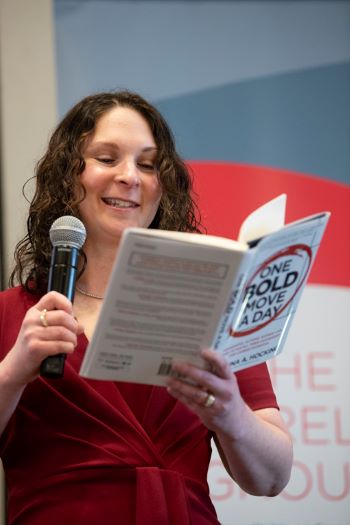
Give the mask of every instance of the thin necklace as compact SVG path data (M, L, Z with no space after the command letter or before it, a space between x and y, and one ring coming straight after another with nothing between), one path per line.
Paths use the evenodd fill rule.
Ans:
M104 298L104 296L102 296L89 292L86 291L82 289L77 285L76 286L76 290L81 293L81 294L86 296L92 298L99 300L103 300Z

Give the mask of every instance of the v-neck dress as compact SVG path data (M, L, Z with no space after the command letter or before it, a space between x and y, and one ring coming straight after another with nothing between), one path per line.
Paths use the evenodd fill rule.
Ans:
M75 352L66 359L64 379L47 380L40 377L27 386L16 409L0 439L0 452L5 472L7 489L8 525L214 525L219 523L209 493L207 474L211 453L211 433L192 412L169 395L165 388L138 384L88 380L79 376L80 364L88 343L86 337L81 334ZM19 286L0 293L0 361L14 344L26 311L39 299L27 293ZM247 403L253 410L270 407L278 408L266 365L260 365L237 373L241 393Z

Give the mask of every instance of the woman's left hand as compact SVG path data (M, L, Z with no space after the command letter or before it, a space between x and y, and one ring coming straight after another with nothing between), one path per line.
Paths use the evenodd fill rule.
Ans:
M269 408L253 411L248 407L241 396L236 377L230 369L229 365L219 353L211 350L202 350L202 356L210 366L210 371L188 363L175 362L172 369L184 379L169 377L167 381L169 393L182 402L200 418L206 427L215 433L215 440L222 460L228 472L241 488L250 494L270 496L277 495L285 486L290 476L293 455L291 439L277 408Z
M177 377L170 376L167 380L168 392L183 403L190 409L198 415L207 428L216 433L222 433L232 436L239 431L239 414L245 410L245 405L240 393L236 378L226 360L217 352L208 349L202 350L201 355L208 365L208 370L202 369L197 366L183 362L174 362L172 367Z

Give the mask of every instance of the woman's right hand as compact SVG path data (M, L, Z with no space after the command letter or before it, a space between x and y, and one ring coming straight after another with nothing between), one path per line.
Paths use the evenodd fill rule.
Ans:
M24 318L15 344L0 365L2 369L2 373L13 386L23 387L39 375L40 365L46 357L62 353L69 354L73 352L77 344L77 336L84 330L74 317L72 303L63 295L52 290L42 297L37 304L28 310ZM46 310L44 317L47 323L43 323L42 313Z

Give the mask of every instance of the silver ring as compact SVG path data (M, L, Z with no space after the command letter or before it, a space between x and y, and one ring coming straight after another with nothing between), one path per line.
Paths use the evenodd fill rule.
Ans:
M40 320L42 324L45 328L49 326L46 318L47 310L48 309L43 309L40 314Z
M216 399L214 395L210 393L208 393L208 394L203 404L203 405L205 408L209 408L212 407Z

